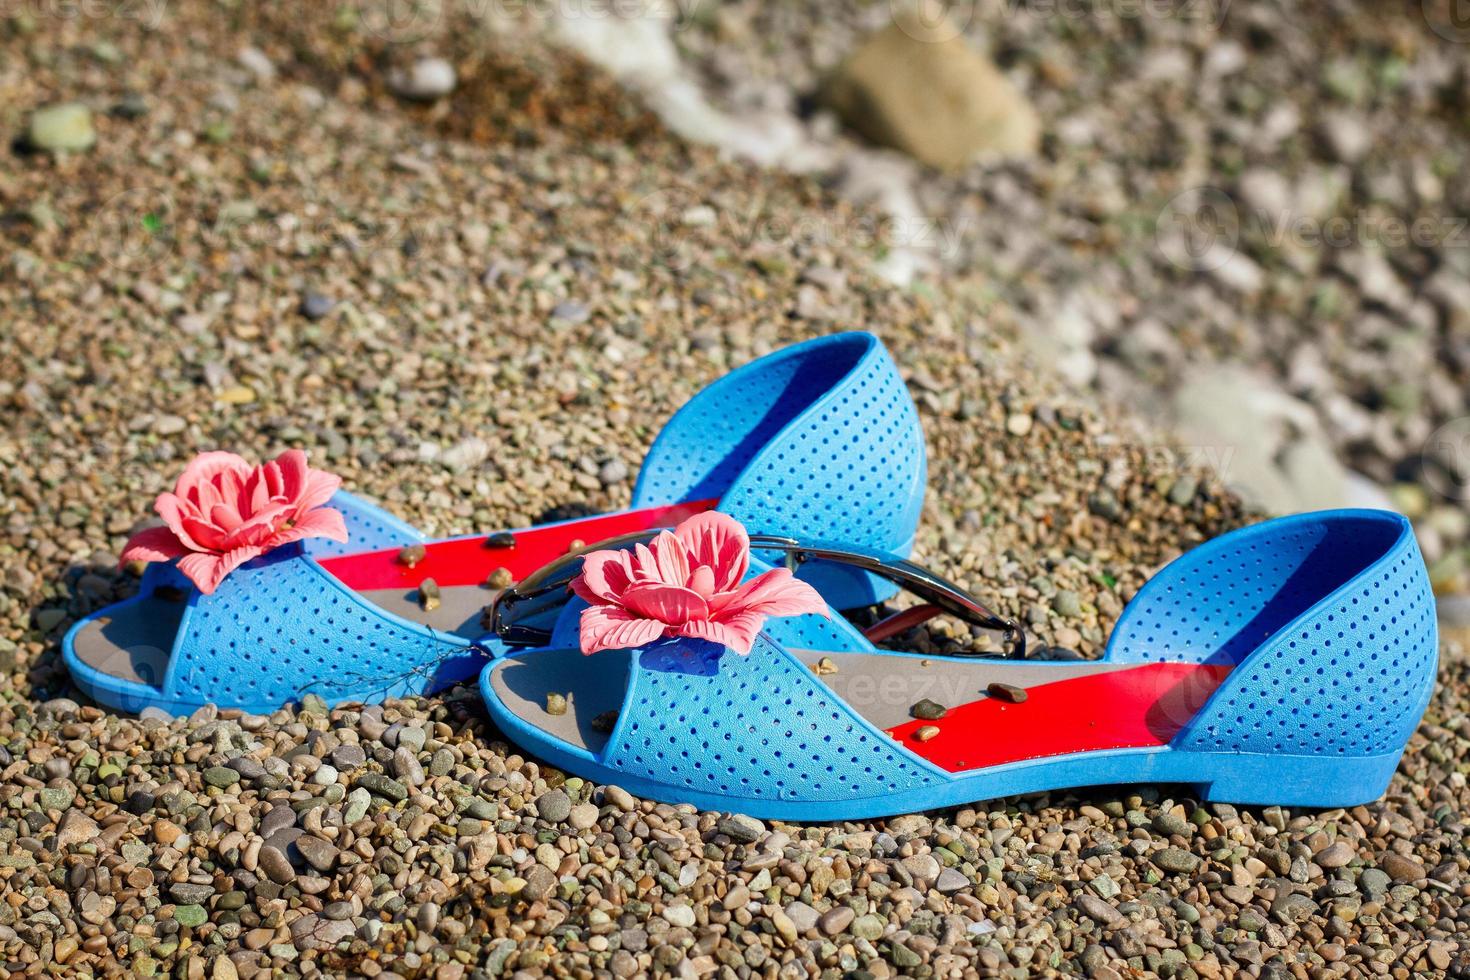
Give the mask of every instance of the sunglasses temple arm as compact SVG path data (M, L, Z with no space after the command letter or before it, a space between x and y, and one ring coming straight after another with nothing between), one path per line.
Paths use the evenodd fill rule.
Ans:
M752 549L783 551L787 557L787 567L793 568L807 561L820 560L851 566L880 576L900 585L928 603L970 624L1003 633L1013 644L1012 656L1024 657L1025 635L1019 624L996 614L968 592L939 575L911 561L886 552L820 543L801 543L785 537L755 535L750 538Z

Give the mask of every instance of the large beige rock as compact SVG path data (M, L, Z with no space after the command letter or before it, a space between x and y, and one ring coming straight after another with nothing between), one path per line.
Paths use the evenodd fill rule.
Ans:
M864 41L831 76L822 93L823 101L839 115L846 125L872 142L898 149L929 165L946 170L960 169L981 156L1031 156L1038 147L1041 126L1036 114L1021 92L989 61L969 45L959 31L947 23L911 12L898 14L893 22Z

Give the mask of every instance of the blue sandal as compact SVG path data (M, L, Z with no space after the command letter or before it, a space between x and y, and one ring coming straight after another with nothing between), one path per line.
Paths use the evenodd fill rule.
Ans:
M78 621L63 639L63 657L82 692L102 704L132 712L150 706L185 714L206 703L263 713L313 692L330 703L429 693L475 675L497 644L482 624L482 610L499 588L564 554L572 544L669 524L714 506L772 534L808 528L862 546L907 552L912 545L926 479L923 435L912 401L883 345L869 333L844 333L788 347L736 370L700 392L671 419L649 452L634 491L632 510L509 532L430 542L407 524L340 489L325 504L341 516L342 535L295 540L232 567L209 595L199 590L168 553L154 555L137 595ZM839 566L814 562L804 576L839 608L870 604L894 593L886 579Z
M667 635L639 647L584 655L588 586L567 602L558 590L574 562L562 561L502 596L495 606L496 629L510 644L534 646L490 662L480 680L490 718L519 746L573 773L657 800L778 819L824 821L869 818L1025 793L1099 784L1161 782L1190 784L1202 800L1327 807L1361 804L1382 795L1432 693L1437 665L1437 626L1426 570L1407 520L1389 512L1350 510L1286 517L1229 533L1183 555L1146 584L1124 610L1100 661L1070 662L913 654L880 649L873 642L938 610L1012 634L1012 652L1024 655L1024 641L970 596L898 558L787 544L784 549L885 571L926 600L919 613L861 632L836 614L770 619L746 656L706 639ZM547 600L563 604L546 630Z

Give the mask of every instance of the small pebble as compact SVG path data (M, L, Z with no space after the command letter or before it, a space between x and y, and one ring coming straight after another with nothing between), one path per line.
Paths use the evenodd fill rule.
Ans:
M914 719L929 720L935 720L943 718L947 712L947 708L932 700L925 698L913 704L910 709L910 714Z
M299 309L301 314L309 320L315 321L323 319L332 313L336 306L335 300L323 294L311 290L302 295Z
M554 789L538 797L535 805L540 818L550 823L560 823L567 820L571 812L572 806L570 798L563 789Z
M986 687L986 693L991 697L1004 702L1015 704L1027 701L1027 691L1023 688L1002 682L993 682Z

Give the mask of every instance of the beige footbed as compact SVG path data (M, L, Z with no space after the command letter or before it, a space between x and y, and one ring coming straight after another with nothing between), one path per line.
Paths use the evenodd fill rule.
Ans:
M837 672L818 675L833 691L876 728L887 729L912 720L911 707L925 697L947 708L987 697L986 687L1000 681L1021 688L1124 668L1133 665L1078 662L1048 664L1020 661L958 661L874 654L797 650L792 652L810 668L826 657L837 666ZM604 748L609 733L595 730L591 723L599 714L620 709L626 688L627 653L584 656L577 650L540 651L521 660L510 660L491 671L490 686L508 710L525 722L570 745L596 753ZM567 700L567 711L559 716L546 712L547 694L562 694Z
M74 651L81 661L102 672L126 681L157 687L161 686L175 636L186 604L182 599L171 600L149 596L88 623L74 636ZM477 639L488 632L482 621L482 611L498 593L479 585L442 587L439 607L427 612L421 607L417 590L368 590L360 593L373 603L401 618L468 639Z

